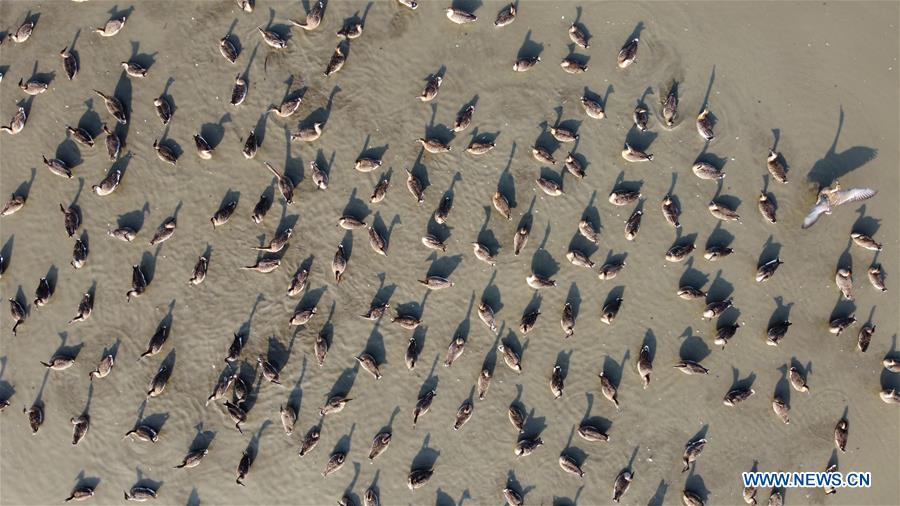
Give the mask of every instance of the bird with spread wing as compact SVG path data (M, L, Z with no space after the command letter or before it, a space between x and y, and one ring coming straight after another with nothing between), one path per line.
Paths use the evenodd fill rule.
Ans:
M819 192L817 202L803 221L802 228L805 229L811 227L819 218L823 214L831 214L834 208L843 204L865 200L874 196L878 191L868 188L858 188L842 189L839 182L835 181L831 187L822 188Z

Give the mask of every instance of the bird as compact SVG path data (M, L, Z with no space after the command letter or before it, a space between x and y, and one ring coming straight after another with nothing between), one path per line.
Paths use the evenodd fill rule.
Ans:
M832 186L824 188L819 191L817 201L809 213L804 219L802 225L803 230L809 228L816 223L822 214L831 214L837 206L848 203L866 200L876 195L877 191L869 188L858 188L842 189L840 183L836 181Z

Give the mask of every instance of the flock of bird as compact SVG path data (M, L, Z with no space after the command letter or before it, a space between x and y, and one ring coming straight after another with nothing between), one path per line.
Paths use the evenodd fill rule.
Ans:
M226 399L223 405L238 431L249 416L245 401L251 390L237 367L229 367L220 377L205 403ZM877 192L866 188L843 189L838 183L819 191L816 203L801 225L806 229L841 205L871 198ZM111 163L121 158L124 144L116 129L129 121L129 111L116 95L93 90L104 102L114 128L102 125L105 149ZM277 254L287 246L293 231L288 227L256 250L270 254L243 268L269 274L282 264ZM364 25L359 21L348 22L336 33L342 38L323 73L326 77L338 73L347 61L345 45L363 35ZM387 255L387 243L377 230L357 217L344 214L337 222L346 230L364 230L375 253ZM658 117L669 128L680 119L677 85L673 84L662 102ZM296 183L267 160L262 163L274 176L286 207L294 203ZM769 149L764 167L774 180L785 185L789 179L783 155ZM617 65L623 73L638 62L639 38L628 40L618 53ZM319 29L326 8L321 1L313 4L303 21L291 20L292 25L307 31ZM650 347L642 346L635 366L645 389L650 386L653 366ZM676 196L666 194L659 205L665 221L677 230L681 212ZM163 395L172 370L162 364L145 391L148 399ZM726 177L722 169L707 161L696 161L691 170L699 179L716 181ZM706 106L694 121L699 135L706 142L714 140L714 118ZM67 235L73 238L81 225L81 211L76 206L60 206ZM122 170L113 170L91 189L99 196L111 195L122 181ZM758 209L762 219L775 226L777 209L773 196L764 190L759 194ZM732 299L707 300L701 318L714 321L733 307ZM26 301L9 298L13 336L29 317ZM508 367L519 374L523 369L519 349L502 341L497 349ZM67 125L66 133L85 148L94 148L101 133ZM169 327L161 324L140 358L158 355L169 339ZM338 415L352 399L346 391L327 400L319 412L322 417ZM635 477L634 470L626 467L614 479L612 501L619 502ZM665 260L681 263L695 251L694 242L679 241L665 252ZM834 279L843 297L851 300L855 289L850 267L840 267ZM606 117L605 103L586 95L579 98L587 117L600 121ZM59 52L67 79L77 79L80 61L73 47ZM725 203L712 200L707 207L714 218L727 222L741 220L741 216ZM703 438L688 441L683 452L684 471L701 455L708 442ZM613 189L608 201L617 206L633 205L643 199L639 191ZM322 135L324 125L318 121L291 134L291 141L314 142ZM516 456L529 456L544 444L539 436L520 436L515 446ZM261 355L255 358L263 380L280 384L280 368ZM172 216L160 225L148 243L155 246L173 237L178 225ZM149 282L140 265L134 265L129 301L144 294ZM639 233L643 212L638 204L623 225L626 240L633 241ZM315 450L320 438L321 421L304 434L299 451L300 458ZM603 429L583 422L576 431L588 443L604 442L610 439ZM341 283L349 260L341 245L333 255L331 270L335 283ZM763 284L775 274L783 262L778 257L764 260L757 268L756 281ZM587 176L581 157L571 152L563 161L564 170L580 181ZM300 268L292 278L286 295L297 296L311 283L309 270ZM767 344L778 347L792 324L785 320L766 328ZM460 404L452 429L460 431L475 413L474 398ZM93 30L101 37L114 37L127 26L127 17L118 17ZM44 404L36 403L23 411L35 435L44 423ZM568 302L561 312L560 323L565 339L574 336L577 318ZM159 436L157 428L139 423L124 436L155 443ZM239 108L250 90L246 78L237 74L229 103ZM628 163L650 163L654 156L626 143L620 155ZM228 364L239 364L247 335L236 334L224 358ZM108 378L114 371L115 354L105 353L89 380ZM71 418L74 446L89 433L90 417L86 414ZM714 342L724 348L742 326L737 323L716 326ZM453 149L443 139L427 137L416 139L426 153L439 154ZM411 470L407 484L411 490L425 486L435 471L429 467ZM287 119L300 109L302 98L293 98L270 108L269 112ZM70 323L86 321L92 314L94 293L85 293ZM443 76L431 76L418 99L426 103L439 97ZM476 375L477 400L485 400L494 372L486 366ZM66 160L42 158L51 174L70 179L74 174ZM598 387L603 396L619 410L616 385L601 372ZM612 325L624 301L620 297L611 299L601 309L601 322ZM125 500L143 501L157 497L157 489L136 485L124 493ZM368 458L374 460L388 449L392 435L384 431L374 437ZM26 129L27 111L21 106L3 131L15 136ZM752 388L734 388L723 397L725 406L736 406L756 393ZM227 35L215 43L225 60L232 65L241 55ZM263 42L274 50L286 48L288 41L276 32L257 27ZM376 379L382 378L381 363L365 352L357 357L360 366ZM36 26L29 20L7 35L12 44L25 44ZM238 202L226 202L209 220L215 228L227 224ZM416 401L413 424L429 411L437 392L431 389ZM563 451L557 462L563 471L583 478L582 464ZM48 279L41 278L35 291L34 306L44 306L54 294ZM457 335L449 343L445 364L450 367L464 352L466 341ZM292 434L299 415L293 406L283 404L280 415L285 433ZM654 114L641 104L631 113L636 129L646 131ZM474 259L494 266L497 254L488 245L473 242ZM209 256L200 256L188 282L195 287L205 282ZM152 144L161 162L177 166L180 156L161 141ZM76 238L71 266L79 270L89 259L88 245ZM520 226L511 240L516 257L527 247L531 226ZM475 23L477 16L460 8L446 8L447 19L456 24ZM178 468L198 467L209 452L209 448L192 448ZM597 268L601 280L614 279L625 267L625 261L611 261ZM482 322L495 333L498 328L491 305L483 300L476 309ZM27 196L14 194L0 212L5 218L25 209ZM550 376L549 387L554 398L564 395L564 372L557 365ZM602 240L595 224L586 218L578 223L579 234L595 244ZM511 3L499 13L494 23L497 30L516 21L517 5ZM593 270L595 265L585 253L573 247L565 256L575 266ZM414 330L421 324L421 315L397 314L389 321L405 329ZM549 197L564 195L560 183L540 176L535 185ZM460 112L451 130L461 132L472 123L476 107L469 105ZM778 421L790 423L790 405L776 394L771 404ZM306 325L316 314L316 306L300 308L289 318L292 326ZM76 356L56 355L42 365L58 372L74 365ZM199 134L194 136L197 155L205 161L215 156L215 147ZM26 95L39 95L49 90L46 82L22 79L18 85ZM590 46L588 34L575 22L567 32L573 43L586 50ZM453 198L444 196L434 213L435 222L443 226L448 222ZM830 332L839 335L858 321L853 315L843 315L829 322ZM384 317L390 307L388 301L377 301L361 316L375 322ZM163 126L173 120L172 108L163 95L153 102ZM418 281L430 290L450 289L455 283L441 276L430 276ZM858 330L858 350L865 353L876 329L871 321ZM512 206L500 190L491 198L494 209L509 221ZM800 392L810 392L803 372L792 366L788 375L791 387ZM883 247L871 237L855 230L850 239L861 248L878 251ZM548 148L536 145L531 149L534 159L544 165L557 165L557 160ZM312 161L310 165L312 181L319 190L328 188L328 173ZM338 472L348 457L338 450L329 457L322 476ZM578 133L558 125L548 129L560 144L578 140ZM514 403L507 414L516 431L522 434L527 415ZM841 418L833 431L838 450L845 451L849 424ZM536 291L557 285L554 280L532 272L525 282ZM251 212L252 221L261 224L272 203L264 194ZM708 297L700 287L685 285L677 289L677 296L691 301ZM418 203L424 202L423 183L408 171L407 188ZM358 172L371 172L382 168L378 157L360 157L354 165ZM881 266L875 263L866 271L872 287L886 291ZM496 147L491 140L474 140L464 150L477 157ZM674 367L686 374L709 374L699 362L682 359ZM237 467L237 484L244 485L254 458L245 452ZM734 252L728 246L710 245L702 256L713 262ZM369 202L374 205L385 199L391 182L386 176L374 188ZM143 79L149 71L136 62L121 62L124 71L131 79ZM535 328L540 311L523 314L518 330L525 336ZM526 72L542 62L540 57L524 57L513 62L512 71ZM325 362L330 342L320 334L313 345L318 364ZM137 239L138 231L123 227L108 231L109 236L129 243ZM421 240L424 247L444 253L448 246L437 236L426 234ZM244 141L242 154L253 160L260 145L253 132ZM573 57L559 63L566 73L584 73L588 67ZM406 367L414 369L420 350L413 336L406 351ZM93 486L77 486L66 500L85 500L95 495ZM523 505L523 492L509 486L501 493L510 505ZM696 492L685 488L681 498L687 506L703 505L706 501ZM900 393L889 388L879 393L885 403L900 403ZM369 488L362 499L367 506L380 504L377 489ZM900 359L886 358L883 366L894 373L900 373ZM757 490L749 487L742 492L747 504L756 504ZM767 500L769 505L782 504L782 493L774 489ZM253 0L236 0L243 11L253 12ZM417 9L415 0L398 0L402 8ZM0 276L10 266L0 254ZM339 504L350 504L354 498L345 495ZM11 405L3 398L1 408Z

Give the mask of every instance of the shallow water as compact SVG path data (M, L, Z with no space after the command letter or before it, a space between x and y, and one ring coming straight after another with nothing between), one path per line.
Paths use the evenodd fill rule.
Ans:
M52 79L48 93L26 100L31 117L21 135L1 135L0 194L27 190L26 208L0 222L3 253L11 263L0 284L1 296L29 300L40 276L57 285L49 306L31 310L17 334L0 337L0 390L13 403L0 417L0 503L41 504L60 502L82 478L98 484L95 504L112 504L138 480L158 488L161 504L327 504L376 484L384 504L498 504L505 485L524 491L526 504L608 504L616 474L629 465L637 474L623 504L677 503L685 486L718 504L741 503L741 470L823 470L834 454L833 427L843 414L851 422L848 452L838 457L840 471L873 471L872 489L839 491L830 504L896 504L900 498L900 416L876 394L900 382L880 366L885 354L897 354L898 190L898 6L894 3L605 3L521 2L518 20L499 30L491 24L502 3L485 1L473 26L449 24L436 1L409 12L392 1L330 3L318 31L293 30L287 49L276 52L261 43L255 26L272 23L287 34L287 19L303 17L301 3L261 1L252 15L241 12L230 2L94 2L0 2L0 26L17 27L29 13L41 15L27 43L0 45L0 118L8 119L25 96L14 84L36 73ZM251 334L242 356L247 379L260 353L280 367L284 386L259 384L242 436L219 404L204 407L235 331ZM129 111L122 186L108 197L89 191L110 169L102 144L86 150L65 139L65 124L99 132L101 123L114 124L91 88L121 97ZM585 180L562 177L565 196L546 197L533 182L545 169L529 153L536 140L555 146L544 125L560 121L579 130L577 146L557 146L557 159L573 149L587 161ZM674 296L681 281L702 283L713 300L733 296L737 307L722 318L746 324L724 351L711 343L715 325L699 319L703 304ZM845 186L875 186L881 193L863 204L843 207L804 232L798 227L815 198L815 186L837 179ZM419 364L409 373L402 360L411 331L359 318L375 298L422 317ZM669 131L653 116L649 135L629 134L632 108L643 95L653 111L673 78L679 82L681 120ZM789 165L789 185L767 184L778 201L778 225L765 224L755 208L774 132ZM741 223L719 223L705 210L718 185L695 178L689 167L700 154L723 165L727 175L720 190L744 217ZM698 247L686 264L667 263L662 255L678 236L660 215L659 201L671 191L683 206L681 238L693 238ZM278 191L261 161L269 160L298 183L294 205L285 209L279 196L262 225L248 219L260 193ZM238 270L256 259L251 248L292 223L295 232L280 269L270 274ZM74 271L58 203L79 204L91 253L85 267ZM605 199L619 179L641 189L645 214L637 241L626 242L621 229L633 206L615 207ZM772 392L789 390L780 368L794 361L809 371L810 396L790 391L791 425L781 425L770 408ZM425 155L412 140L425 134L445 136L463 104L478 100L472 126L453 138L451 154ZM342 20L357 13L366 23L342 71L323 78ZM569 51L568 26L576 17L591 33L587 73L568 76L557 65ZM355 398L342 413L325 418L320 445L302 460L296 456L301 437L319 419L318 408L335 391ZM450 429L484 362L496 364L491 389L460 433ZM526 431L545 442L532 456L517 459L506 409L515 399L529 415ZM857 324L837 339L826 330L830 315L852 313L878 325L868 353L856 351ZM611 282L566 261L571 243L601 263L610 255L627 256L627 268ZM848 243L853 228L878 239L889 292L877 293L864 278L874 254ZM346 210L375 225L389 240L388 257L374 254L363 231L348 233L333 224ZM643 26L637 64L623 72L615 68L616 52L637 26ZM833 278L836 263L853 261L856 301L840 302ZM705 148L692 120L707 99L716 118L716 139ZM162 362L175 365L166 393L144 404L145 386ZM287 121L262 113L287 93L304 95L299 113ZM683 445L701 433L710 441L690 473L680 473ZM136 361L160 322L172 323L171 337L158 356ZM619 155L625 135L656 155L650 164L626 164ZM609 430L611 442L584 442L572 431L587 416ZM493 351L501 338L523 351L523 374L513 373ZM656 368L646 391L633 367L643 342L650 344ZM123 8L130 18L123 32L107 40L89 31ZM120 440L141 419L162 429L157 445ZM212 437L209 456L194 470L172 470L189 449ZM66 81L57 52L74 41L82 68L75 81ZM781 347L767 347L763 338L770 317L794 322ZM128 304L132 264L141 263L153 279L144 295ZM33 438L19 409L36 401L45 403L46 424ZM96 290L95 312L88 322L67 326L84 290ZM312 144L286 141L298 125L325 120L323 137ZM310 289L298 300L284 295L293 272L311 264ZM366 458L372 437L387 425L394 431L391 446L373 465ZM588 119L578 101L586 88L604 99L608 118ZM160 162L151 148L157 136L184 151L176 169ZM78 162L70 181L53 176L41 163L41 154ZM110 377L88 383L87 374L112 345L118 362ZM69 419L88 409L93 423L85 440L73 449ZM39 366L60 349L79 353L76 366L58 373ZM366 151L384 154L384 169L364 175L353 170L353 160ZM179 221L175 237L156 248L147 244L157 226L174 213ZM477 158L463 152L475 132L497 138L495 151ZM406 473L422 465L434 465L434 479L414 493L406 489ZM350 257L343 283L332 282L329 261L342 241ZM579 312L575 336L565 341L557 320L566 300ZM754 283L756 263L777 255L786 262L768 283ZM219 55L216 41L229 32L240 41L241 56L232 66ZM240 197L231 222L213 231L208 221L221 202ZM443 70L445 80L434 103L416 101L428 75ZM494 269L474 259L470 243L477 239L500 248ZM186 285L196 258L211 250L209 276L199 288ZM418 206L405 188L406 168L428 181L424 203ZM751 385L757 394L735 409L720 400L734 384ZM229 106L233 76L245 71L251 88L243 106ZM512 256L512 234L528 215L534 225L522 256ZM432 409L412 428L412 411L420 392L438 388ZM603 227L599 246L576 236L584 212ZM619 411L598 392L601 369L619 383ZM707 241L730 243L736 253L713 264L701 256ZM332 449L350 451L345 468L323 480L320 474ZM496 336L477 319L477 304L482 298L493 306L501 332ZM600 307L617 293L625 302L612 327L599 322ZM685 376L671 367L680 357L702 360L709 377ZM280 427L279 405L300 406L296 431L288 438ZM245 449L257 454L244 488L234 485L235 468ZM584 462L584 480L565 474L556 463L563 450ZM441 365L455 333L467 337L465 353L450 369ZM547 382L557 362L567 371L565 395L554 401ZM197 159L190 136L199 131L217 147L212 161ZM383 379L376 381L353 360L365 350L382 362ZM429 220L447 190L455 200L446 229ZM511 222L489 207L498 184L514 204ZM456 286L431 294L416 282L427 274L446 275ZM164 93L176 110L168 128L161 127L152 100ZM145 80L124 78L116 64L129 58L150 67ZM294 308L317 304L318 313L306 328L287 325ZM539 305L542 315L527 338L516 330L523 310ZM325 366L316 366L312 343L321 331L333 340ZM826 502L823 490L787 490L789 504ZM524 282L531 270L555 278L559 286L534 293ZM418 241L427 230L447 238L447 252L436 256ZM254 161L240 155L244 137L253 128L264 141ZM367 196L386 173L393 182L384 203L369 205ZM329 188L317 191L309 176L311 159L330 172ZM516 55L541 55L543 62L525 74L511 72ZM118 224L141 228L130 245L105 236Z

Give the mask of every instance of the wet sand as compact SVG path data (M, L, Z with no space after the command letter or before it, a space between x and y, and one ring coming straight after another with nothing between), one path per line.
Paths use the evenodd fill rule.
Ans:
M271 51L255 29L270 22L286 34L288 17L303 18L301 3L264 1L249 15L228 2L136 3L123 32L106 40L89 31L109 18L115 2L0 2L3 29L19 25L29 12L41 14L31 41L0 46L0 116L5 122L24 98L31 115L21 135L0 135L0 194L28 191L26 208L0 222L0 240L11 265L0 282L1 295L30 301L39 277L50 275L57 289L47 307L34 307L14 338L8 313L2 317L0 392L13 403L0 417L0 503L45 505L63 500L82 477L99 484L92 504L114 504L137 481L159 487L159 504L333 504L347 490L359 497L375 482L383 504L497 504L509 483L525 493L525 504L608 504L615 475L629 464L637 476L623 504L676 504L685 485L715 504L740 504L742 470L820 471L833 456L832 427L844 414L851 424L848 452L838 456L840 471L872 471L874 487L826 497L822 490L787 490L787 504L896 504L900 498L900 416L876 392L900 384L880 363L897 349L898 191L898 7L896 3L583 3L579 20L591 33L587 73L568 76L557 65L569 52L568 27L577 14L575 3L523 2L515 23L499 30L491 24L502 3L485 1L473 26L452 25L432 1L411 12L392 2L332 2L318 31L293 30L287 50ZM283 386L259 384L241 436L220 404L204 407L235 331L250 333L242 355L248 379L260 353L281 368ZM102 144L86 150L65 139L65 124L99 132L101 123L114 124L93 89L123 98L129 112L122 186L101 198L89 191L110 169ZM588 162L584 181L563 176L564 196L548 198L533 183L545 169L529 153L536 140L552 140L541 123L575 126L581 137L574 150ZM700 282L713 300L733 296L737 307L722 318L745 323L724 351L711 343L715 325L700 319L703 304L674 296L681 281ZM804 232L799 225L815 199L815 186L839 179L844 186L877 186L876 198L840 209ZM389 299L393 308L422 315L420 364L409 373L403 359L410 331L357 318L373 301ZM789 166L789 185L767 184L778 201L778 225L765 224L755 208L774 131ZM698 155L720 163L727 174L720 195L737 204L743 222L719 224L705 208L718 186L689 172ZM667 191L677 195L683 209L681 237L694 237L699 249L686 264L668 264L662 255L678 236L661 217L658 204ZM292 224L295 232L279 269L270 275L240 270L277 229ZM618 179L641 189L645 214L637 241L626 242L621 229L633 206L615 207L606 200ZM789 391L792 422L782 426L770 408L773 392L790 390L780 369L794 360L809 371L810 396ZM58 204L78 203L91 252L85 267L75 271ZM364 15L365 29L338 75L322 77L343 18ZM423 154L413 140L425 134L446 135L462 105L478 99L472 127L454 137L448 155ZM496 366L490 391L461 432L452 431L453 418L485 361ZM300 460L298 446L330 392L355 397L342 413L325 418L320 446ZM573 244L601 263L611 255L627 256L627 267L615 280L603 281L564 258ZM526 431L546 443L533 455L517 459L506 407L516 399L529 415ZM867 231L885 246L877 258L886 270L888 293L877 293L864 277L875 254L848 243L853 229ZM363 230L350 234L334 225L349 210L386 233L388 257L373 253ZM673 78L679 82L681 118L672 130L661 127L658 102ZM263 160L268 160L298 183L294 205L285 209ZM629 134L633 107L647 88L653 116L649 135ZM833 269L851 260L857 294L854 302L839 302ZM144 405L145 385L163 361L175 366L167 391ZM615 69L616 52L641 23L638 63L624 72ZM705 150L693 120L706 100L718 120L715 139ZM289 121L262 114L288 92L303 94L301 109ZM135 361L161 321L171 322L171 336L159 356ZM633 364L643 342L650 344L655 365L650 388L644 391ZM691 473L681 474L682 447L700 433L710 441ZM72 181L55 177L41 164L41 153L78 161ZM610 443L587 443L572 432L587 416L609 431ZM500 338L523 350L523 374L511 372L494 350ZM140 420L162 427L157 445L120 440ZM132 264L142 263L152 279L146 294L127 304ZM117 345L117 364L110 377L89 383L87 377L106 348ZM74 41L82 66L76 81L66 81L57 52ZM656 155L650 164L626 164L618 154L626 137ZM38 399L46 406L46 424L33 438L20 409ZM49 91L31 100L14 85L35 73L52 78ZM39 366L62 347L79 353L75 367L58 373ZM315 143L287 142L297 125L325 120L325 132ZM161 163L151 148L157 136L184 151L176 169ZM95 314L85 323L68 326L84 290L96 290ZM588 119L578 101L586 88L603 98L608 118ZM69 419L88 409L93 423L85 441L72 448ZM284 294L299 265L311 265L310 288L297 300ZM463 152L475 131L496 137L496 150L479 158ZM351 257L342 284L331 281L330 257L342 241ZM521 257L512 256L512 235L525 215L531 215L532 236ZM212 438L208 457L195 469L175 470L187 450ZM416 101L427 76L444 68L444 84L432 104ZM474 259L469 243L477 239L500 248L496 269ZM353 170L353 160L368 150L384 155L384 168L364 175ZM387 425L394 441L373 465L366 458L372 437ZM174 213L179 223L174 237L157 248L147 244L157 226ZM756 263L778 254L785 263L768 283L754 283ZM225 199L240 198L230 223L213 231L208 219ZM425 465L436 468L431 482L413 493L405 487L409 469ZM780 347L765 346L769 318L794 322ZM735 409L722 406L722 397L734 385L752 386L757 394ZM829 315L854 313L861 322L838 338L828 333ZM196 258L211 250L209 276L199 288L186 286ZM576 335L564 341L558 318L566 300L578 310ZM228 105L234 75L246 71L251 88L243 106ZM219 55L216 42L229 31L243 49L235 66ZM257 452L245 488L234 485L235 469L245 448ZM620 411L598 393L601 369L619 384ZM446 191L455 198L447 229L428 221ZM603 228L596 247L576 236L584 212ZM716 263L703 260L702 249L710 241L729 243L736 253ZM438 396L414 429L411 415L419 394L435 386ZM612 327L599 322L606 298L620 293L625 303ZM448 276L456 286L430 294L415 281L428 273ZM350 452L344 469L324 480L319 473L334 449ZM501 332L495 336L477 318L477 304L483 298L493 306ZM262 225L250 221L251 209L263 191L277 197ZM867 318L878 325L868 353L856 351L855 334ZM290 438L280 428L279 405L299 405L299 420ZM514 204L511 222L488 206L498 184ZM554 363L566 370L566 394L554 401L547 383ZM450 369L441 365L455 333L467 337L465 353ZM366 350L384 365L378 382L359 368L354 357ZM421 206L405 189L405 168L428 181ZM564 473L556 462L563 450L583 461L584 480ZM685 376L671 367L680 357L702 361L710 376ZM161 93L175 106L172 123L164 130L152 107ZM199 131L217 148L211 161L198 160L190 137ZM538 325L526 339L516 330L523 311L540 305ZM534 293L524 282L531 270L555 278L559 286ZM447 253L435 255L418 241L430 229L447 238ZM145 80L124 78L118 63L130 58L150 67ZM289 328L292 311L318 304L318 313L307 327ZM105 235L119 224L140 227L136 242L127 245ZM312 345L321 331L333 341L324 367L317 367ZM243 140L254 127L263 144L253 161L240 156ZM316 160L331 176L327 191L314 189L309 161ZM392 183L384 203L369 205L371 189L388 172ZM523 75L510 70L515 57L541 55L542 63ZM553 152L560 160L573 146L561 145Z

